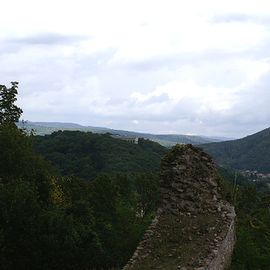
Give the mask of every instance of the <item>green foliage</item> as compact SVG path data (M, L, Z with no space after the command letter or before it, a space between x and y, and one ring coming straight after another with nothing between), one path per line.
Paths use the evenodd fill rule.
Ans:
M263 199L255 190L243 190L240 199L240 203L237 210L238 218L236 238L237 238L232 264L230 269L235 270L243 270L247 269L262 270L268 270L270 261L270 227L269 204L266 208L262 203ZM245 207L242 207L244 203Z
M47 160L51 161L58 170L61 175L74 175L87 180L95 178L98 174L106 172L158 172L161 158L167 151L167 149L151 141L141 139L138 145L133 144L117 139L112 138L107 134L97 134L75 131L60 131L50 135L34 137L34 144L36 151L43 155Z
M153 174L102 174L93 181L89 182L73 177L67 177L53 176L53 170L38 156L32 150L30 137L13 127L2 126L0 130L0 141L6 141L1 146L0 158L5 164L1 166L0 177L0 262L5 270L16 269L106 269L116 266L123 266L131 255L152 218L158 202L158 177ZM5 162L5 156L9 155L9 159Z
M17 100L16 96L17 94L18 82L13 82L10 84L12 84L11 88L8 88L4 85L0 85L0 125L7 124L12 124L17 123L23 111L18 107L14 104Z
M269 189L262 189L260 186L260 191L257 190L256 184L250 182L241 176L231 172L222 168L221 172L223 176L223 182L227 187L227 194L230 194L230 201L234 203L237 215L236 232L236 239L237 239L230 270L268 270L270 261L270 216L269 212L270 202L270 193Z
M0 125L0 264L2 270L77 269L107 269L124 265L134 251L143 233L151 221L158 202L158 178L156 174L144 172L158 170L158 162L165 149L154 143L142 140L140 147L110 138L108 135L98 135L83 133L57 133L38 145L49 155L52 150L52 158L62 176L55 173L54 169L38 155L34 151L32 146L33 136L27 134L11 123ZM85 181L76 176L87 179L92 178L101 172L111 171L100 175L94 181ZM112 171L123 171L127 173L112 173ZM63 176L71 173L74 176ZM150 162L153 157L154 163Z
M11 125L2 125L0 128L0 150L1 148L0 157L0 182L4 184L13 182L18 180L22 180L33 183L40 193L40 198L44 203L48 203L49 198L50 194L50 176L53 170L42 158L35 154L31 146L31 138L24 133L24 131L17 129L16 126Z
M95 230L94 220L89 203L82 201L76 201L68 207L62 207L52 204L48 207L44 207L39 200L39 195L32 184L20 181L7 184L1 186L0 193L0 203L1 207L0 218L1 229L0 240L0 255L1 269L86 269L93 268L100 263L102 256L102 249ZM92 253L92 257L89 261L89 259Z
M159 199L159 178L157 175L153 174L137 174L135 177L135 187L138 197L137 208L137 212L143 217L147 216L157 208L157 203Z
M102 249L95 230L95 220L92 213L92 209L89 201L81 200L83 193L82 189L83 185L75 182L68 188L69 192L63 193L63 200L67 196L66 203L60 203L53 197L56 182L59 189L62 180L52 176L52 170L42 159L33 152L31 145L31 138L14 126L2 125L0 129L0 143L1 147L0 156L0 250L0 257L1 269L86 269L90 266L94 268L101 259ZM89 263L89 254L95 254L94 258Z
M112 266L123 266L133 253L143 233L149 224L157 207L158 199L158 190L154 188L148 189L144 187L156 187L158 184L158 177L153 175L139 174L128 175L126 174L103 174L90 183L91 187L91 200L93 203L93 210L95 214L97 225L97 230L104 248L106 256L104 256L103 261L106 262L106 269ZM151 197L147 200L144 195L151 190ZM142 211L147 209L147 213ZM146 205L147 208L141 208ZM143 201L145 205L141 205Z
M80 201L75 201L68 207L58 206L54 206L44 212L41 218L40 232L41 232L39 237L40 241L37 247L43 255L43 259L39 263L43 269L92 269L99 265L102 260L103 254L102 247L97 234L95 231L95 220L92 214L91 207L87 201L82 200Z
M0 225L1 229L0 234L0 259L1 269L27 269L27 265L31 270L31 265L35 265L38 261L40 253L36 248L38 245L38 227L39 221L38 221L41 209L38 194L34 186L26 182L19 181L0 185Z
M231 168L243 170L246 169L253 170L257 170L264 173L270 173L270 127L260 132L244 138L242 139L231 141L215 143L205 144L203 146L204 150L210 154L217 162L219 164L226 167Z

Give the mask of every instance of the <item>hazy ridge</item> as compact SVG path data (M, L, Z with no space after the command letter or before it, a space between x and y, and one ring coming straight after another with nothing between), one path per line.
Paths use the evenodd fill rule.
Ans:
M182 144L201 144L215 142L219 142L230 138L221 138L202 136L198 136L178 134L163 134L161 135L157 134L143 133L130 131L110 129L111 128L101 127L85 126L73 123L49 122L27 122L25 123L19 122L19 127L24 127L28 130L33 130L36 135L47 135L59 130L75 130L87 132L88 131L95 133L110 133L115 135L140 137L145 139L149 139L153 141L157 142L166 147L170 147L178 143Z

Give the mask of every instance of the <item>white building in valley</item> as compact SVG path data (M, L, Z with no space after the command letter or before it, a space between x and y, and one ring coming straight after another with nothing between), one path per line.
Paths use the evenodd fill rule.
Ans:
M129 142L129 143L138 144L139 140L139 138L137 137L119 136L121 135L111 135L112 138L123 140Z

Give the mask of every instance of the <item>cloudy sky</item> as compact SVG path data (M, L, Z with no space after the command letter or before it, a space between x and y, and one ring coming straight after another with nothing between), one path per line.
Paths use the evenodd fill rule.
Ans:
M24 110L23 119L33 121L51 121L72 122L88 125L156 133L169 133L240 137L253 133L270 126L270 0L196 0L100 0L96 1L88 0L0 0L1 7L0 26L0 84L9 85L10 81L19 81L19 90L18 103Z

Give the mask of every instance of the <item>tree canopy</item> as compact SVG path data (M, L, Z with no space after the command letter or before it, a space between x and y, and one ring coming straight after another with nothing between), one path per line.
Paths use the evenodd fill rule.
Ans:
M156 162L153 166L149 160L147 167L141 166L142 162L137 163L141 173L132 171L132 166L128 165L130 172L113 173L108 165L106 175L99 170L92 171L92 163L99 167L104 163L110 163L110 155L100 159L100 152L109 152L112 138L108 136L94 137L83 133L79 134L69 134L63 133L64 136L51 135L58 140L53 142L52 148L67 156L68 165L66 170L56 170L35 151L32 145L33 135L29 135L23 130L17 128L15 123L19 118L22 110L15 105L18 83L14 83L11 89L1 85L0 163L0 265L3 270L50 270L68 269L72 270L107 269L123 266L131 256L145 230L150 222L158 203L158 175L150 173L145 168L152 170L158 167ZM125 161L126 156L131 164L136 160L136 154L144 153L155 156L155 151L150 149L157 146L145 144L146 151L142 146L135 150L127 144L116 141L113 151L121 156L112 167L118 169L126 166ZM95 172L91 176L92 181L86 181L87 177L90 172ZM60 168L65 162L65 157L57 164ZM82 163L81 169L76 170L76 164ZM71 163L79 155L78 161ZM142 154L141 159L146 161ZM100 144L101 148L95 147Z
M16 97L18 93L17 89L18 87L18 82L11 82L12 87L8 88L4 85L0 85L0 124L12 124L17 123L22 113L23 112L21 108L17 107L15 104L17 97Z

